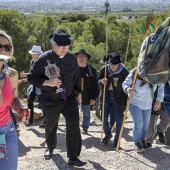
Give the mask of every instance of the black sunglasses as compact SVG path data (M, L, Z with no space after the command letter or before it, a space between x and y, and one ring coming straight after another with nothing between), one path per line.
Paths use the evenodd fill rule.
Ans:
M0 44L0 50L3 48L6 52L10 52L12 48L13 47L7 44L4 45Z

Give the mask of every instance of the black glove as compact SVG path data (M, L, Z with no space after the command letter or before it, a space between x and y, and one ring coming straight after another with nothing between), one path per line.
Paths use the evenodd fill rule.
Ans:
M108 53L106 58L106 54L103 59L104 62L108 62L109 58L110 58L110 54L109 55Z

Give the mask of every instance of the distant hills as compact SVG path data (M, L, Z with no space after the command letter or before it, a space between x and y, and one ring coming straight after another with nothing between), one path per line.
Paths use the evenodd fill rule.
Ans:
M79 12L96 12L103 11L105 8L104 3L105 5L106 0L0 0L0 9L5 8L12 9L16 9L22 12L27 13L35 13L39 12L46 13L50 13L62 11ZM126 7L129 11L134 12L139 12L150 11L153 9L160 12L163 11L167 10L170 3L170 0L108 0L112 12L123 12Z
M104 0L1 0L1 2L28 2L43 3L49 3L53 2L57 3L55 2L60 3L82 3L86 2L87 3L93 3L91 2L98 3L102 3L100 4L107 2ZM140 3L152 3L150 2L159 3L170 3L170 0L108 0L109 3L116 3L114 2L118 3L122 2L123 3L133 3L131 2Z

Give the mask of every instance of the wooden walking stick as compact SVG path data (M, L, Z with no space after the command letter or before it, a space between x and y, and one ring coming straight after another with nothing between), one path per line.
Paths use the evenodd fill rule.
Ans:
M128 100L126 108L124 114L124 116L121 128L118 140L117 144L116 151L118 151L120 145L120 141L123 131L124 125L128 110L129 110L130 100L131 102L132 95L130 95ZM133 80L132 85L131 89L132 88L134 88L137 76L138 70L137 72L137 68L136 67Z
M127 45L125 58L124 65L125 67L126 64L128 52L130 43L132 30L133 28L133 22L130 27L130 31L128 40L128 44Z
M131 32L133 28L133 23L130 28L130 32L128 40L128 44L127 45L125 57L124 66L125 66L127 59L128 52L131 38ZM116 122L115 122L111 130L111 134L113 132L116 125Z
M123 131L125 121L129 107L132 96L133 95L130 95L127 103L126 109L124 113L124 116L121 129L120 132L117 145L116 150L117 152L118 150L120 145L120 141ZM136 68L133 81L132 83L132 87L133 89L136 81L137 73L138 72L137 69L138 68ZM131 27L131 32L132 34L133 25ZM151 17L154 15L152 13ZM157 22L153 21L151 21L155 23ZM153 12L152 10L151 14L152 12ZM133 31L134 33L134 30Z
M108 12L109 4L107 0L106 0L105 5L106 10L104 11L106 18L106 52L105 63L105 67L104 78L106 78L107 68L107 58L108 54L107 56L108 50L108 14L107 16ZM102 120L101 135L101 141L102 143L103 136L104 122L104 112L105 100L106 86L104 83L103 91L103 95L102 108Z

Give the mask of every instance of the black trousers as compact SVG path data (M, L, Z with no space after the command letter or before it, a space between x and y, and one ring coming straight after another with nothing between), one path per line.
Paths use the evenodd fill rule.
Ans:
M30 116L29 122L32 123L33 123L34 109L33 103L37 95L36 93L36 89L34 85L33 88L33 90L28 97L27 103L28 101L28 107L30 110L31 115Z
M50 151L52 151L56 148L57 142L57 136L56 134L58 126L59 116L60 118L60 113L62 113L65 119L66 125L66 139L67 157L69 158L76 157L80 155L81 150L82 142L79 125L79 117L78 104L75 95L71 97L65 102L61 99L55 102L54 100L49 101L47 105L47 102L45 105L41 103L42 110L43 112L45 125L46 141L48 147Z

